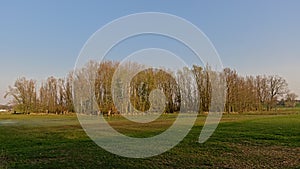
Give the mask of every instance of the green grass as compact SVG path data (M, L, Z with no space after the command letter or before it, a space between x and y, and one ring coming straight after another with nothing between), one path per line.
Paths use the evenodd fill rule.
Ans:
M131 159L117 156L110 153L97 146L85 133L77 120L76 116L46 115L0 115L0 168L300 168L300 114L296 111L293 113L281 113L277 116L272 113L266 115L260 114L224 115L220 124L215 132L209 140L203 144L199 144L197 141L206 116L199 116L194 127L183 141L171 150L158 156L144 159ZM161 132L167 128L174 120L176 116L172 115L165 115L156 122L149 125L140 126L130 125L123 125L129 123L120 117L112 117L106 120L119 131L132 136L141 137L148 137Z

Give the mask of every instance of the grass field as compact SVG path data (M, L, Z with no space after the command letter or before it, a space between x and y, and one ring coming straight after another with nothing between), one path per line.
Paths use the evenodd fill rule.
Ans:
M197 142L205 117L199 116L194 127L183 141L171 150L165 153L155 157L143 159L132 159L120 157L107 152L95 144L85 133L79 124L75 115L14 115L4 114L0 115L0 168L300 168L300 114L292 111L285 111L289 113L275 115L275 113L261 114L263 113L251 113L240 115L224 115L222 121L213 135L206 143L202 144ZM154 135L161 132L173 122L176 116L172 115L166 115L156 123L146 126L142 126L143 130L133 125L125 125L126 121L117 117L112 117L107 120L118 130L128 135L146 137Z

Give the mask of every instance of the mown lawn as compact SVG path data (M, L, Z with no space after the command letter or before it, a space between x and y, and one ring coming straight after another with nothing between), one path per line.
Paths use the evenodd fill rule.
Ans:
M200 115L194 127L183 141L171 150L158 156L144 159L131 159L117 156L110 153L97 146L85 133L79 124L75 115L0 115L0 168L300 168L300 113L291 113L276 115L273 112L268 115L250 113L242 115L224 115L219 126L211 138L206 143L202 144L197 142L205 117ZM107 120L118 130L126 134L138 137L151 136L161 132L173 122L176 116L172 115L166 115L156 122L148 125L137 127L133 125L124 127L126 121L118 117L112 117ZM142 127L144 130L138 130Z

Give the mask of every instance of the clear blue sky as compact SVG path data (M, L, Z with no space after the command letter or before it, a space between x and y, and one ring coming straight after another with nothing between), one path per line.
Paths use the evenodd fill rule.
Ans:
M300 1L285 0L255 0L241 1L237 0L219 1L135 1L131 0L117 1L98 1L54 0L48 1L30 0L26 1L6 0L0 2L0 57L1 61L0 72L1 79L0 88L0 103L6 103L3 97L8 85L12 85L17 78L23 76L40 80L52 75L62 77L74 67L76 59L80 50L88 38L97 30L107 23L122 16L139 12L162 12L176 15L188 20L200 28L210 39L218 51L224 66L233 68L243 75L270 74L277 74L284 77L288 81L291 90L300 95L300 12Z

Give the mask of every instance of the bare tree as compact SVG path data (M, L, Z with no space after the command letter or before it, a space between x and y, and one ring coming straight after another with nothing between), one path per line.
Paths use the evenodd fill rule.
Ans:
M9 88L4 97L11 96L13 97L13 101L12 102L16 105L16 109L17 109L24 112L25 113L29 113L35 111L35 107L37 100L35 85L36 82L33 80L28 80L24 77L17 79L13 87L9 86Z
M296 100L298 96L299 95L297 95L294 93L288 93L285 97L284 105L287 107L295 107L296 105Z
M269 92L269 96L267 104L267 110L270 110L275 106L278 99L278 97L282 97L285 93L286 95L288 91L287 85L288 87L286 80L279 76L269 76L268 79Z

